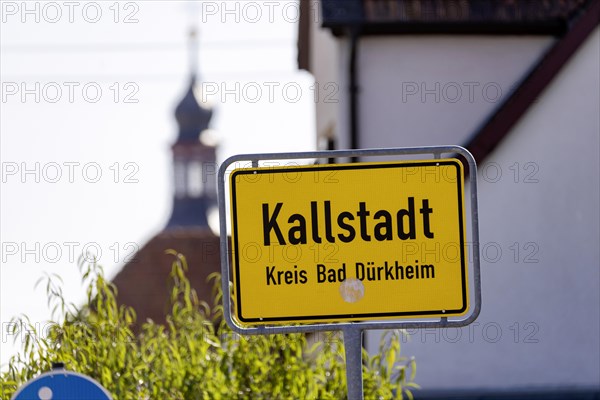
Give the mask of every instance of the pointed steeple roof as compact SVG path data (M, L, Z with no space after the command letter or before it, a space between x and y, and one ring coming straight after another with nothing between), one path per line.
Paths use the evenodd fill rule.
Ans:
M197 97L202 95L196 86L197 79L198 45L196 29L194 27L190 32L190 82L187 91L175 110L175 117L179 126L179 130L177 142L188 141L198 141L201 133L208 128L212 117L212 111L202 100Z
M196 78L195 74L192 74L187 92L175 109L175 117L179 127L178 142L185 141L198 141L200 133L208 128L212 117L212 110L204 106L197 100L195 92Z

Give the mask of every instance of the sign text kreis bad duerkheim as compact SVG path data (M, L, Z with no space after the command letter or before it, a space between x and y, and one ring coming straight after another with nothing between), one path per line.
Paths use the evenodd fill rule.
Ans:
M463 177L462 166L457 159L434 160L271 168L235 169L230 176L234 286L237 318L241 323L250 324L325 321L341 321L406 317L464 315L468 306L467 271L465 244Z

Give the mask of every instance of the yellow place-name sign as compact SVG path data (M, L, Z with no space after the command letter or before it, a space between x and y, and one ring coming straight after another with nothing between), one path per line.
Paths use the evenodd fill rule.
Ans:
M249 326L271 324L397 319L464 315L469 309L463 178L462 164L456 158L439 160L235 169L230 176L235 316L241 325Z

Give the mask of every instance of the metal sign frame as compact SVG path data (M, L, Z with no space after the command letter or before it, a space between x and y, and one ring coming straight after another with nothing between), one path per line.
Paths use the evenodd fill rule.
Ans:
M310 332L340 330L345 331L349 330L394 329L461 327L471 324L478 317L481 306L479 243L477 196L476 163L472 155L465 148L458 146L435 146L431 147L345 150L287 153L250 154L231 156L219 168L218 181L219 211L221 237L220 246L224 318L233 331L247 335ZM466 318L458 319L450 319L446 317L422 320L403 320L399 321L389 320L361 322L310 323L297 325L265 325L246 327L237 324L232 317L230 285L230 264L229 260L230 246L227 236L227 200L225 194L226 177L228 167L235 163L250 162L253 168L258 167L258 161L371 157L429 155L433 155L433 159L440 159L442 154L457 154L463 156L469 166L468 187L465 181L465 189L470 188L470 200L469 207L471 219L471 241L473 248L472 260L473 266L473 286L472 311Z

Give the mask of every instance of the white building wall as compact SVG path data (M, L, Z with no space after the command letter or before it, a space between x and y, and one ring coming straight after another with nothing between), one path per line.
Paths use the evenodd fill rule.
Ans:
M510 93L512 89L552 43L554 39L549 37L449 36L373 36L360 38L358 63L360 94L359 101L360 147L365 148L418 146L448 144L461 144L483 123L485 119ZM349 137L348 69L349 51L348 39L340 39L340 88L344 91L339 106L340 129L338 130L340 147L347 148L350 142Z
M436 331L411 331L402 354L416 357L418 368L416 381L426 389L457 388L495 388L575 386L600 388L600 160L600 33L598 28L510 134L479 168L480 239L482 246L482 311L477 321L469 327ZM396 115L387 115L394 109L389 105L368 123L384 134L366 139L374 145L407 144L433 144L437 141L463 140L460 133L473 128L485 113L486 104L480 103L472 116L465 108L453 116L448 107L434 111L427 117L419 104L413 105L420 118L412 117L404 140L393 141L393 121L401 121ZM513 66L512 71L504 76L481 73L479 79L501 79L505 86L518 71ZM465 77L453 62L447 68L455 73L442 78ZM372 332L368 337L369 351L376 351L377 335ZM503 70L511 66L498 57L496 68ZM448 128L430 133L444 120ZM411 79L424 79L415 68ZM434 66L424 66L434 76ZM373 66L370 73L377 73L379 67ZM491 61L482 71L494 66Z

